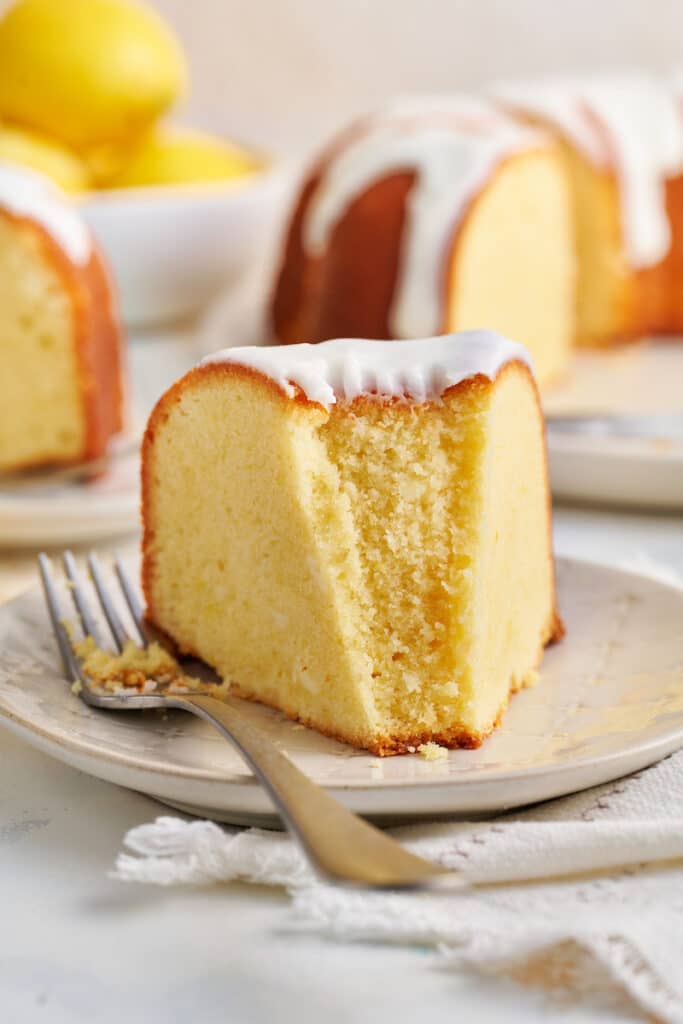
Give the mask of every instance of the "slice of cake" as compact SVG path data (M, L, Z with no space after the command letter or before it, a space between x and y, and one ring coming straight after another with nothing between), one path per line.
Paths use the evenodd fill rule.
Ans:
M143 445L143 583L150 620L174 639L181 650L204 658L244 696L272 706L326 734L381 755L399 753L431 741L450 747L479 745L499 721L512 691L532 682L545 645L563 632L556 610L544 428L526 349L496 334L478 331L417 341L336 340L316 345L231 349L209 358L174 385L160 400L150 418Z
M485 100L456 95L405 100L364 119L340 135L310 171L293 208L274 291L271 314L274 333L280 343L315 342L336 337L413 338L483 327L525 340L542 384L561 376L567 368L574 331L575 257L569 183L560 145L549 135L519 123Z
M122 426L122 373L121 336L111 288L100 256L85 224L66 198L46 180L36 174L8 165L0 165L0 472L81 460L102 454L111 438Z

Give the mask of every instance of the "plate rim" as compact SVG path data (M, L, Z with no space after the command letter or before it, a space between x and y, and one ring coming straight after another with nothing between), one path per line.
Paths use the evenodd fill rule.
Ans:
M545 777L607 765L638 753L648 756L679 742L683 748L683 720L680 726L644 742L635 743L624 749L562 763L490 773L477 779L467 779L467 769L444 778L378 779L373 781L318 783L326 789L342 792L362 793L367 792L375 793L399 789L420 792L426 789L454 789L465 785L469 788L524 781L538 776L541 771ZM224 784L242 787L246 785L258 790L263 788L251 771L242 775L212 774L194 769L178 770L160 763L139 764L125 757L102 752L90 745L62 742L45 730L36 727L0 707L0 723L11 722L15 732L37 736L48 744L61 747L81 757L103 762L149 776L203 784ZM359 755L374 756L367 752L359 751Z
M631 451L627 442L605 438L580 437L547 430L547 443L549 451L553 451L597 458L604 458L631 462L635 460L644 461L650 465L654 463L662 465L683 465L683 444L676 442L672 449L659 451L648 451L646 447L648 444L654 447L652 439L641 438L633 439Z
M135 478L127 486L105 493L89 490L81 484L75 483L24 491L0 490L0 549L14 545L23 548L42 544L53 545L66 542L81 542L135 532L139 525L140 492L139 479L139 456L135 453L125 457L135 463ZM132 424L116 437L116 441L124 441L135 437Z

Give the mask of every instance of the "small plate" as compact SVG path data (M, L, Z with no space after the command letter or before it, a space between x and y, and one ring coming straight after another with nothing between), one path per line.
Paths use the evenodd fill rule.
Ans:
M553 494L558 498L586 502L665 509L683 509L683 442L650 438L600 438L551 432L548 439L550 472ZM683 417L683 339L670 339L661 342L644 341L610 349L580 351L575 355L569 375L563 383L543 396L545 411L550 414L604 414L650 415L673 414Z
M444 760L426 761L417 754L380 759L328 739L262 706L245 703L245 712L316 781L355 811L384 823L496 811L556 797L602 783L643 768L683 746L683 591L644 577L589 563L562 559L558 567L560 607L568 628L566 639L546 652L539 685L515 695L499 729L476 751L451 751ZM41 593L35 589L0 609L0 721L42 751L89 774L144 793L191 813L239 824L278 825L270 801L233 748L208 725L183 712L111 713L92 710L71 694L61 672Z
M139 457L137 453L130 453L112 460L111 467L100 479L87 483L79 482L63 483L26 490L0 490L0 545L16 547L93 542L109 536L126 533L136 529L139 521Z
M595 504L671 511L683 509L683 443L663 442L653 439L595 439L549 433L548 452L552 493L557 499ZM683 361L679 372L683 374Z

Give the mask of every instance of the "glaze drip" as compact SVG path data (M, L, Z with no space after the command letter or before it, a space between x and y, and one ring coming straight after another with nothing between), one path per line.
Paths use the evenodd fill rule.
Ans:
M636 268L656 265L666 256L672 240L666 206L665 182L667 178L683 170L683 115L679 99L670 85L641 75L616 76L504 84L495 88L492 93L511 110L540 118L552 125L596 166L613 168L618 177L621 216L625 247L629 261Z
M512 120L488 102L468 97L418 97L412 100L400 100L369 120L366 128L332 160L313 197L303 225L303 244L313 257L324 254L332 231L354 199L374 183L395 172L415 171L415 180L408 199L399 274L389 314L389 327L396 338L410 338L438 333L443 325L441 284L443 261L448 243L474 196L491 176L497 164L510 153L535 147L542 136Z

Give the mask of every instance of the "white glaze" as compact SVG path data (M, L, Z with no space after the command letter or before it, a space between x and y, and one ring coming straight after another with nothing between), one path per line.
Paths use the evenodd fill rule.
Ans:
M47 231L75 264L83 265L88 262L91 252L91 238L87 227L69 201L49 180L38 174L16 166L2 163L0 167L0 207L18 216L25 217L37 223Z
M669 84L639 75L615 76L608 77L542 81L498 86L492 91L505 105L549 121L596 166L612 166L618 174L622 224L626 253L631 264L636 268L657 265L670 248L671 236L665 201L665 179L683 169L683 112L674 90Z
M332 160L312 198L303 226L303 245L313 257L325 252L330 234L351 202L372 184L399 170L416 171L416 179L408 197L398 277L389 314L389 330L400 339L435 334L443 327L443 276L448 244L470 202L491 175L497 163L510 153L538 145L539 135L504 116L489 103L470 97L449 97L422 97L399 101L383 111Z
M419 403L438 399L446 389L476 375L494 379L503 366L512 361L522 361L531 367L530 355L523 346L491 331L475 330L425 339L402 341L381 341L361 339L337 339L313 345L307 344L226 349L204 359L201 364L236 364L252 368L273 380L286 395L294 397L296 384L310 401L318 403L328 409L339 400L350 401L363 394L376 394L388 397L405 397Z

